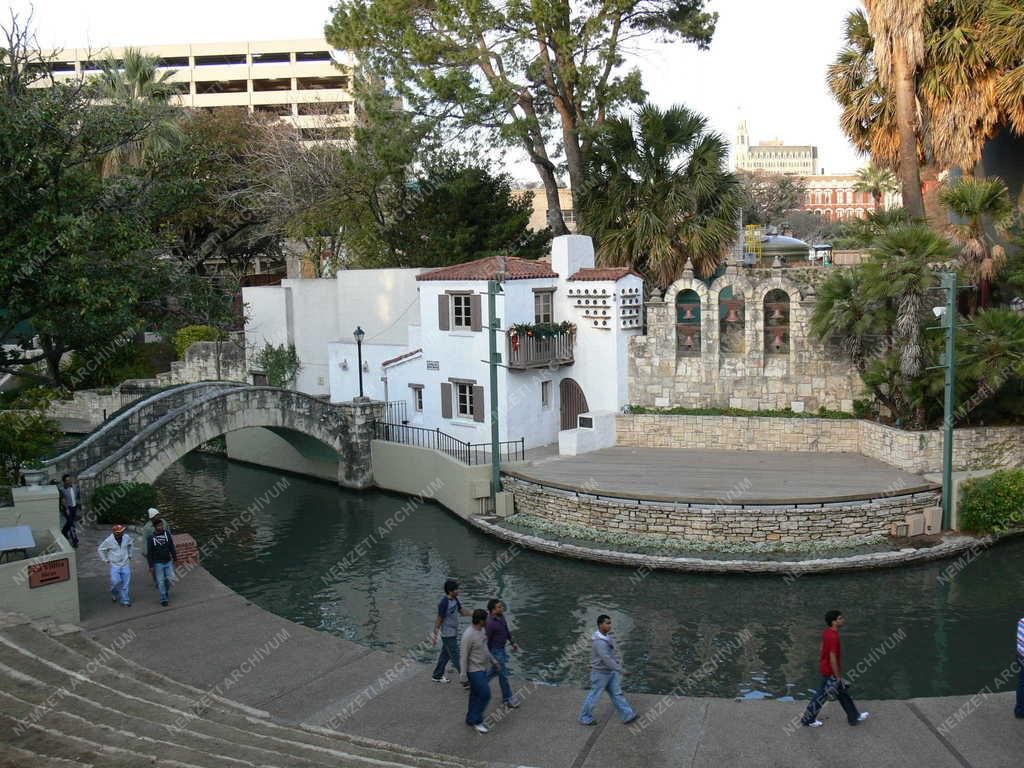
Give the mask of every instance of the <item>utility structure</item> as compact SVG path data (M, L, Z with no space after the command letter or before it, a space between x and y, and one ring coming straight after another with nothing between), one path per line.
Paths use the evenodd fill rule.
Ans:
M928 330L946 330L946 340L945 351L938 366L932 366L928 370L945 369L943 436L942 496L942 530L948 530L952 527L953 505L952 470L955 410L956 352L956 335L958 327L966 327L959 324L957 305L959 287L957 275L954 271L943 271L940 278L940 289L945 292L945 306L937 306L932 310L939 318L939 325ZM968 288L974 286L962 286Z
M492 511L496 510L497 494L501 492L500 465L500 443L498 409L498 368L503 365L501 354L498 348L497 334L501 329L501 322L497 315L496 299L502 292L501 282L504 278L507 268L504 255L501 260L501 267L492 280L488 280L488 303L489 389L491 441L491 455L492 473L490 497Z

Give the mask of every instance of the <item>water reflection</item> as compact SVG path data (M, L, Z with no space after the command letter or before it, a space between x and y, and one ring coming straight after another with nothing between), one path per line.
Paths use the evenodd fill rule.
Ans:
M506 601L521 650L514 662L514 672L582 686L589 657L587 646L572 650L579 636L591 634L598 613L611 614L630 675L629 690L753 698L792 696L805 699L817 683L817 652L824 611L837 606L849 616L844 636L844 664L850 670L888 637L901 632L906 636L873 662L855 684L856 696L897 698L972 693L988 683L1012 659L1014 626L1020 613L1019 587L1024 576L1024 542L1011 542L982 554L946 586L937 581L946 563L878 573L803 577L790 584L780 577L733 577L651 573L639 579L632 570L571 561L523 551L510 558L508 546L468 528L436 504L423 504L388 534L383 526L408 500L387 492L348 492L324 483L288 476L286 490L264 505L252 505L281 478L275 473L195 453L170 468L158 482L162 504L178 530L191 532L202 545L227 529L234 532L205 557L204 565L226 584L264 608L299 623L392 652L407 652L428 636L443 580L451 574L462 581L464 604L480 607L493 595ZM549 669L565 653L570 663ZM744 644L737 639L745 629L750 637ZM432 662L429 649L419 657Z

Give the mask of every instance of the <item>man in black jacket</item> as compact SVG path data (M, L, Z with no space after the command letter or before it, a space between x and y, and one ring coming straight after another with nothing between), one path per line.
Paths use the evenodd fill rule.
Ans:
M160 596L160 605L165 606L169 604L168 595L171 581L175 578L173 565L177 557L172 535L158 516L154 521L154 532L147 538L146 554L149 566L155 575Z

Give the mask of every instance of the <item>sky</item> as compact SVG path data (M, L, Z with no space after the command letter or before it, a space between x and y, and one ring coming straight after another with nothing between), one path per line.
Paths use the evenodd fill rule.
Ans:
M860 0L710 0L708 8L719 13L719 22L709 51L699 51L693 46L650 44L630 54L629 64L640 68L651 100L662 107L680 103L707 116L712 127L733 142L739 119L748 121L752 143L778 138L790 144L816 144L825 173L851 172L865 164L838 128L839 110L825 84L826 69L841 45L843 20ZM34 0L35 24L40 46L61 48L318 37L330 13L331 0L181 0L171 3L146 3L124 0ZM506 169L523 181L537 181L530 164L510 155ZM25 0L14 0L8 5L23 13L31 4Z

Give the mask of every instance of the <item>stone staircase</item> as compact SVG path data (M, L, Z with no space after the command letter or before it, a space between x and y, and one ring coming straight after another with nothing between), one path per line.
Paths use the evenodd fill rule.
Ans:
M262 712L174 680L159 672L160 659L154 659L153 668L144 667L120 655L116 649L92 641L75 626L32 623L13 614L0 616L0 768L22 768L94 765L109 768L156 766L163 768L246 768L250 766L331 766L335 768L467 768L485 764L429 753L323 729L278 723Z

